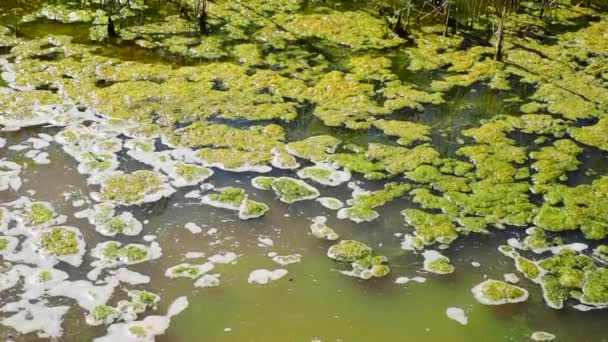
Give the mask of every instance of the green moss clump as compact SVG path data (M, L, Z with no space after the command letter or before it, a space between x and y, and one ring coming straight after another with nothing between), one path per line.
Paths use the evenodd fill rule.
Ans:
M320 14L308 14L292 16L283 15L276 17L283 22L289 32L293 32L304 37L316 37L338 45L346 45L354 49L378 49L392 47L402 44L403 40L400 38L387 38L384 22L363 11L346 12L330 11L328 13Z
M220 193L215 193L208 195L210 200L236 208L240 207L243 202L247 196L244 190L240 188L230 187L226 187L221 189L220 188Z
M39 273L38 277L41 282L47 282L53 279L53 276L51 272L49 271L43 271Z
M102 305L97 305L91 312L92 317L96 320L100 321L104 321L108 319L110 318L108 317L116 317L120 314L119 313L114 307Z
M599 245L601 246L597 246L593 251L593 256L605 263L608 263L608 245Z
M271 190L272 188L272 184L275 179L276 178L272 177L259 176L252 179L252 185L256 188L263 190Z
M184 179L188 182L196 182L200 180L208 177L211 173L209 169L201 166L183 163L177 163L175 167L176 174Z
M9 240L5 238L0 238L0 251L3 251L7 249L9 244Z
M130 291L129 291L128 295L135 301L143 304L147 306L155 306L158 301L160 300L160 296L157 295L153 293L147 291L143 291L134 290Z
M554 142L554 146L544 147L538 151L530 153L530 157L537 161L532 164L532 168L538 172L532 178L535 183L551 183L557 180L565 181L567 178L566 173L577 169L581 162L578 161L577 156L584 151L570 140L562 139Z
M576 140L586 145L593 146L605 151L608 151L608 134L605 133L608 131L608 119L602 117L595 125L582 127L571 127L567 130L572 136Z
M548 306L555 309L559 309L563 308L563 304L570 296L570 290L566 287L562 285L557 277L550 275L545 275L541 280L541 285L543 292L543 297Z
M540 268L537 265L537 264L525 258L520 256L515 258L515 263L516 267L526 278L535 281L541 274Z
M319 191L305 182L297 179L286 177L280 177L274 179L271 185L272 188L280 199L282 201L286 203L291 203L299 201L313 199L319 196Z
M431 127L426 125L407 121L383 120L377 120L372 124L377 128L383 131L386 135L399 137L397 143L401 145L408 145L416 141L431 141L430 137Z
M107 243L101 253L104 257L112 260L125 259L129 262L139 262L145 260L148 256L148 250L138 245L131 244L124 247L120 247L121 245L120 243L112 241L112 242Z
M146 195L156 192L163 184L163 180L156 172L145 170L139 170L129 174L122 174L110 177L102 183L101 194L102 199L128 205L138 203L144 200Z
M287 143L287 151L294 156L315 162L319 162L324 161L328 158L329 154L333 153L340 144L341 140L332 136L326 135L321 135L317 136L313 136L303 140Z
M141 338L143 338L147 336L146 330L143 327L139 326L133 326L129 327L129 332L135 336Z
M378 213L372 209L381 206L402 196L411 189L411 185L404 183L396 183L392 182L384 185L384 188L373 192L354 193L354 197L346 202L352 207L340 209L338 213L338 218L348 218L356 222L370 221L378 217Z
M62 256L78 254L80 252L79 243L79 238L76 232L65 227L53 227L42 233L41 238L42 247L49 253L54 256Z
M104 225L110 231L114 233L122 233L128 226L128 224L120 217L114 217Z
M499 281L490 279L483 282L474 287L472 291L476 299L481 303L487 305L498 305L510 303L518 303L527 300L528 296L528 292L524 289L511 284L509 284L503 281Z
M51 207L44 203L40 202L34 202L27 208L23 210L22 215L25 217L26 223L30 224L39 225L44 224L50 222L55 214Z
M338 261L345 262L353 262L362 259L366 258L372 255L372 248L361 242L352 240L342 240L337 244L330 247L327 253L328 257Z
M182 276L194 278L199 276L200 274L200 268L196 266L191 266L188 264L184 264L172 269L172 274L176 276Z
M455 271L454 266L450 263L450 259L444 256L438 252L433 250L427 250L423 253L424 259L424 270L434 273L439 274L449 274Z
M608 304L608 268L598 268L591 271L586 272L586 279L582 287L583 296L580 300L584 303L599 305L604 305Z
M466 178L442 174L436 167L429 165L421 165L412 171L406 172L406 177L415 182L425 184L430 184L433 189L442 192L454 191L461 192L470 192L471 190L468 184L469 180Z
M451 221L450 217L445 214L432 214L416 209L407 209L401 212L408 224L415 228L415 235L421 239L427 245L435 243L448 244L455 240L458 236L455 225Z
M247 199L243 203L239 211L239 218L244 219L248 219L260 217L264 215L269 209L269 206L263 203L262 203Z

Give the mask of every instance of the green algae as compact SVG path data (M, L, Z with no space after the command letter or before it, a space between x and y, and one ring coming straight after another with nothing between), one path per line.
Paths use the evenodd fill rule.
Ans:
M557 180L566 181L567 177L566 173L572 171L576 170L581 163L577 158L584 150L579 147L572 140L562 139L554 142L552 146L543 147L538 151L530 152L530 158L536 161L532 164L532 168L538 172L531 177L535 183L551 183Z
M148 251L144 248L137 245L132 244L121 247L121 244L117 242L109 242L104 248L101 252L103 257L107 258L111 260L116 260L125 259L129 262L140 262L146 259L149 255Z
M314 199L319 196L319 191L305 182L300 180L288 177L280 177L273 179L271 187L282 202L289 203L293 203L298 201Z
M52 280L53 279L53 275L52 272L48 271L43 271L39 273L38 277L39 281L43 282L47 282Z
M352 271L342 271L341 273L351 276L358 277L364 279L369 279L373 277L382 277L388 274L390 271L389 267L384 264L389 260L383 256L375 256L373 253L372 248L361 242L352 240L343 240L328 249L327 255L332 259L341 262L346 262L350 263L352 267Z
M593 256L601 261L605 263L608 263L608 245L599 245L601 246L597 246L593 251Z
M407 223L415 229L415 236L421 239L425 245L430 245L435 243L448 244L455 240L458 236L455 225L451 221L450 217L445 214L432 214L416 209L406 209L401 212Z
M569 127L568 130L569 134L576 140L586 145L593 146L605 151L608 151L608 134L605 133L608 132L608 119L602 118L594 125L581 127Z
M421 165L412 171L406 172L406 177L411 180L417 183L428 184L434 189L441 192L457 191L458 192L470 192L469 179L465 178L442 174L436 167L429 165Z
M143 338L147 336L147 332L146 331L143 327L139 326L130 326L129 328L129 332L135 336L139 338Z
M358 241L350 240L342 240L337 244L330 247L327 254L331 258L338 261L345 262L353 262L359 259L362 259L372 255L372 249L364 243Z
M247 195L243 189L234 187L226 187L219 190L221 192L209 194L208 197L211 201L217 202L223 205L236 208L240 207L243 202L246 199Z
M0 251L3 251L7 249L10 243L10 241L8 239L4 238L0 238Z
M431 128L426 125L407 121L385 120L377 120L372 124L377 128L383 131L386 135L399 137L397 143L401 145L408 145L416 141L430 141L430 134Z
M139 170L129 174L122 174L111 176L104 180L101 186L100 197L102 200L106 200L121 204L127 205L138 204L146 201L149 196L155 197L159 195L162 197L168 192L172 193L174 191L168 189L164 182L164 178L159 174L152 171L144 170Z
M327 135L318 135L301 140L288 143L286 147L289 153L297 157L315 162L325 161L328 157L328 155L334 153L337 147L341 144L341 140L335 137Z
M24 218L24 223L34 225L40 225L51 222L51 221L55 215L55 213L50 205L46 203L40 202L34 202L25 209L21 211L21 214Z
M411 185L404 183L386 183L382 189L371 192L362 192L354 191L352 199L347 200L347 204L351 206L349 207L341 209L338 213L338 218L348 218L356 222L370 221L378 217L379 215L374 209L398 198L403 196L408 191L411 189Z
M541 271L539 267L536 263L529 260L520 256L515 258L515 265L518 271L519 271L528 279L536 282L541 274Z
M332 229L325 224L326 219L323 217L313 219L313 223L310 228L312 235L318 239L333 241L339 239L339 235Z
M272 188L272 184L275 179L276 178L272 177L259 176L254 178L253 178L251 182L254 187L263 190L271 190Z
M544 194L545 202L534 219L534 223L538 226L549 231L559 231L580 229L586 238L596 240L601 239L608 235L608 212L600 204L608 195L608 177L604 177L595 180L590 184L582 184L575 187L569 187L562 185L557 185L534 188L535 191Z
M444 275L445 274L449 274L454 272L455 268L450 262L450 259L444 256L438 252L433 250L427 250L423 252L424 259L424 270L432 273Z
M96 320L102 321L111 320L112 320L120 314L118 310L113 307L104 305L99 305L94 308L91 312L92 317Z
M48 230L43 232L41 236L41 245L48 253L54 256L65 256L78 254L80 250L79 238L76 232L65 227L53 227Z
M244 219L258 218L262 216L269 210L269 206L263 203L250 200L245 200L242 205L239 211L239 218Z
M490 279L474 287L472 291L476 299L481 303L487 305L498 305L510 303L516 303L524 301L528 298L528 293L525 289L500 281Z
M284 17L286 29L302 37L317 37L335 44L348 46L353 49L380 49L392 47L402 44L404 40L394 37L387 37L384 22L363 11L345 12L329 11L322 14L313 14L297 15L288 19L288 17Z

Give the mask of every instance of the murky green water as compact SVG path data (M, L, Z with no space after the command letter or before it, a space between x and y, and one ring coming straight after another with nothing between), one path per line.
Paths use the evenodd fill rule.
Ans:
M512 260L498 252L497 248L511 238L522 240L526 237L525 228L533 226L532 217L520 228L510 223L497 225L504 229L489 228L489 234L463 234L444 250L437 245L426 247L439 250L452 261L455 271L444 276L424 271L422 254L402 249L403 235L415 230L405 223L401 210L420 207L408 194L375 208L380 216L371 222L357 223L336 217L336 211L325 208L317 200L287 204L277 200L275 193L252 187L252 179L261 175L255 172L231 172L212 166L214 174L208 181L217 188L232 186L244 189L251 199L270 205L270 210L258 219L240 220L234 211L201 204L201 198L186 195L199 186L177 187L177 192L152 203L117 207L144 223L142 232L135 236L118 235L110 238L101 235L84 219L78 219L73 214L96 203L89 193L99 191L99 184L87 184L87 177L77 170L79 163L54 142L44 150L49 153L50 165L38 165L20 151L8 149L42 133L55 136L63 127L43 127L43 125L0 132L7 145L0 148L0 161L13 161L24 167L19 176L24 183L18 190L0 191L0 205L17 200L22 196L52 203L57 214L68 215L64 225L79 228L88 247L81 267L75 267L59 262L55 267L70 274L70 280L85 279L95 259L89 252L100 242L114 240L124 243L143 243L142 236L152 235L162 248L162 258L126 266L129 270L150 276L150 283L135 286L120 282L107 305L114 305L126 297L125 289L144 289L162 297L157 309L150 309L138 316L164 315L175 298L188 296L189 307L172 319L169 328L156 341L529 341L531 332L546 331L556 335L559 341L606 341L607 310L576 311L571 297L562 310L547 307L540 287L517 272ZM418 110L404 107L381 117L388 120L415 122L430 126L427 143L444 158L467 160L457 150L466 145L476 145L470 135L465 137L461 131L483 125L486 121L502 114L522 115L521 106L532 101L539 86L521 80L521 71L513 72L505 80L511 86L504 89L489 87L487 79L442 91L443 104L420 101L425 104ZM215 60L185 57L161 47L146 50L129 40L89 41L89 23L63 24L40 19L32 23L19 23L23 15L34 10L10 1L0 4L0 24L16 28L16 36L26 42L51 34L73 36L73 43L98 48L90 54L115 59L116 63L130 62L170 65L175 70L218 62L240 64L238 56L228 54ZM390 72L403 84L414 85L419 91L434 92L432 82L452 75L447 67L435 70L411 70L412 61L403 52L413 46L391 47L386 49L350 49L309 36L288 41L293 48L322 56L327 67L313 76L301 76L308 88L332 70L348 70L352 56L386 57L390 60ZM288 143L324 134L339 138L345 144L398 146L395 138L374 127L356 130L344 127L350 124L328 125L318 113L324 103L297 102L297 116L292 120L267 119L256 121L246 115L236 118L222 117L221 114L195 119L213 124L223 123L233 128L248 128L252 123L266 125L272 122L282 125ZM350 266L327 258L327 249L336 242L315 239L310 232L311 219L326 215L328 224L342 239L361 241L389 259L390 275L365 280L339 273ZM549 183L575 186L590 184L608 175L608 153L601 143L594 145L573 133L549 136L546 143L535 143L535 139L544 134L524 133L520 130L505 131L504 136L525 147L525 154L550 145L562 136L582 147L582 152L574 156L581 163L564 173L568 179L555 180ZM487 279L502 280L505 273L517 273L520 279L517 285L529 291L527 302L496 306L478 304L470 289ZM212 272L221 274L219 287L197 288L191 278L171 279L164 275L168 268L185 262L204 264L206 258L219 253L233 252L239 255L235 263L216 264ZM88 326L84 318L88 312L66 296L49 296L49 306L67 305L70 309L63 318L63 337L56 337L60 341L90 341L107 333L108 325ZM594 127L608 116L604 102L595 101L593 107L601 113L590 117L574 117L569 110L557 113L544 107L538 111L568 120L567 127ZM215 32L227 51L242 43L252 42L264 49L263 57L275 52L285 58L285 51L246 37L232 37L235 32ZM591 242L579 229L557 233L545 228L550 237L560 235L566 243L583 242L589 244L587 255L597 246L607 242L604 236ZM263 286L247 282L252 270L281 268L289 272L283 277ZM118 169L128 174L151 166L134 160L124 147L117 153ZM346 201L355 196L345 183L334 188L311 182L324 195ZM21 334L9 324L0 325L0 339L15 337L18 342L45 340L34 332ZM373 181L354 171L351 181L358 181L367 190L380 190L387 180ZM0 307L17 300L22 284L0 292ZM462 325L446 316L447 307L463 308L469 324ZM282 266L273 261L269 254L302 256L301 262ZM263 176L298 178L295 171L274 168ZM526 192L535 207L543 204L543 193ZM154 137L156 152L173 149L160 138ZM297 13L315 14L315 2L303 4ZM202 227L202 232L195 235L183 227L191 221ZM271 69L268 65L245 64L251 73ZM162 122L163 113L151 113L143 122ZM422 277L422 282L395 283L399 277ZM413 183L401 173L390 175L390 181ZM533 161L507 162L531 170ZM553 255L551 252L535 255L528 251L534 261ZM190 121L169 122L175 129L189 125ZM166 98L150 102L161 103L158 112L172 100ZM344 11L358 8L357 5L333 5ZM114 117L126 118L114 106L98 107L115 110ZM481 181L485 177L469 175L468 182ZM86 199L84 206L74 207L73 200ZM98 82L95 91L115 84ZM575 32L591 22L564 29ZM382 81L365 81L381 89ZM205 253L194 258L185 257L191 252ZM123 141L131 140L125 134L114 134ZM511 177L512 184L529 181ZM0 324L9 314L0 311ZM162 5L169 15L174 6ZM436 208L426 211L437 215L442 212ZM9 56L9 62L19 66L19 61ZM377 94L381 107L387 99ZM313 165L309 160L301 159L303 166ZM434 188L431 193L441 197L442 192ZM255 32L255 24L242 30ZM606 217L598 210L598 222ZM292 74L303 75L307 70L298 70ZM84 93L91 88L75 89ZM272 239L265 245L260 239Z

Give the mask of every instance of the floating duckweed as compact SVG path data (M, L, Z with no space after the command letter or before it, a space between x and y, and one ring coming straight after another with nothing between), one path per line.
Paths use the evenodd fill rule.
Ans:
M205 180L210 177L214 173L210 169L197 165L178 162L174 166L169 174L176 180L171 183L175 186L184 186L195 185Z
M436 243L449 244L458 237L455 226L448 215L444 214L432 214L416 209L407 209L401 212L404 216L407 223L415 228L415 235L422 240L424 244L428 245Z
M511 303L519 303L527 300L528 296L528 292L524 289L501 281L489 279L477 285L471 290L476 300L482 304L487 305L499 305Z
M441 274L449 274L454 272L454 266L450 263L450 259L444 256L438 252L434 250L426 250L423 252L424 260L424 270L432 273Z
M187 263L185 263L171 267L165 271L165 276L171 278L184 277L194 279L208 272L214 268L214 264L209 262L204 264L198 265L194 265Z

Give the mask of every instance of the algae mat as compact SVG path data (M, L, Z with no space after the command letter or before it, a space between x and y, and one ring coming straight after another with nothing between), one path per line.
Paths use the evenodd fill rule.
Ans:
M550 44L534 35L510 34L504 62L494 61L490 46L470 44L468 35L443 35L443 27L428 24L414 29L406 40L390 33L385 22L366 6L277 0L242 2L215 1L209 4L209 35L200 35L172 4L134 1L116 17L118 37L107 36L108 13L98 6L36 2L25 5L13 0L0 6L0 319L0 338L9 340L122 341L368 341L372 340L441 341L604 340L608 303L608 112L606 14L589 8L560 6L546 22L524 10L507 23L513 33L540 26Z

